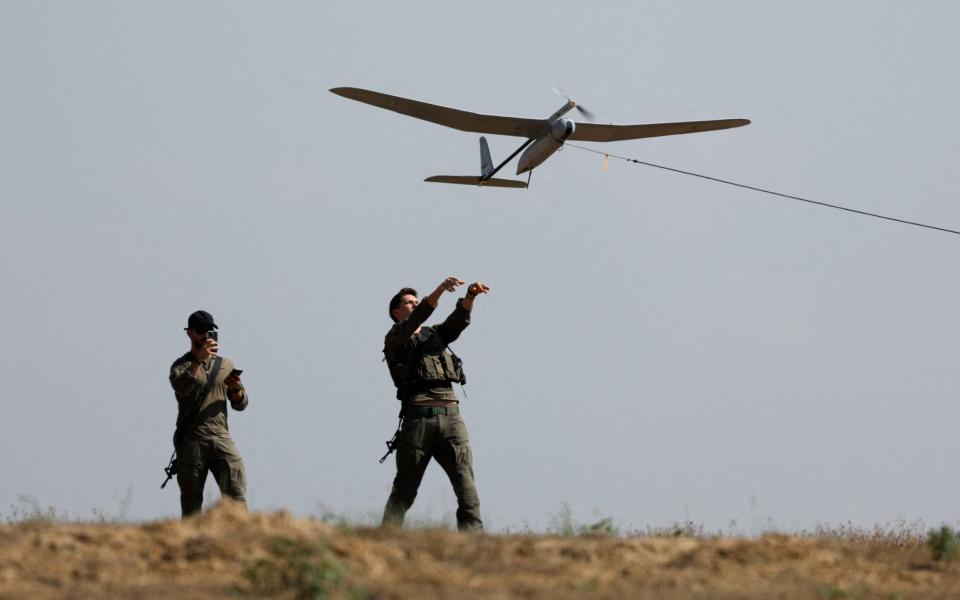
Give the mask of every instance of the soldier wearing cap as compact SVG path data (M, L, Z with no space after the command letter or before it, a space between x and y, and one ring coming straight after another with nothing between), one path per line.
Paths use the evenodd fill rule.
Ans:
M457 498L457 523L459 530L482 530L482 523L472 465L472 457L466 427L460 415L459 402L451 384L456 382L465 383L461 362L448 348L470 323L470 315L476 296L489 292L489 287L479 282L469 285L466 293L446 320L435 326L422 326L434 311L443 292L452 292L465 282L455 277L448 277L422 302L418 302L416 289L403 288L390 300L389 313L395 324L386 335L384 353L400 401L402 422L395 440L397 471L383 517L383 524L402 525L405 513L412 506L426 468L431 458L435 459L448 475Z
M249 399L231 360L218 355L217 327L211 314L200 309L189 316L186 332L191 344L191 349L172 364L169 378L178 403L178 414L174 439L177 479L180 489L182 514L184 518L201 510L204 486L208 471L212 471L222 495L244 503L246 483L244 465L237 449L229 434L227 420L227 403L236 411L242 411L247 407Z

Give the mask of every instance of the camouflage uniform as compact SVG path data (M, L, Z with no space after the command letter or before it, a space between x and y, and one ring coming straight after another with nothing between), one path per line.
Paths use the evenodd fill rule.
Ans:
M234 410L241 411L248 406L248 396L245 390L241 399L237 403L230 400L224 380L235 367L231 360L223 358L217 378L205 400L200 398L215 359L210 357L202 366L196 378L188 371L197 359L189 351L174 362L170 370L170 379L178 404L177 430L174 436L177 460L177 479L181 492L181 507L184 518L201 510L204 486L208 470L212 471L222 494L245 503L246 478L243 462L229 434L227 422L227 402Z
M385 338L385 357L397 388L397 398L402 402L403 422L397 439L396 456L397 472L382 520L386 524L402 525L405 514L413 503L426 468L431 458L435 459L448 475L459 505L456 514L458 528L462 530L479 530L483 527L473 472L471 451L467 431L459 412L458 400L451 383L462 377L459 362L447 348L470 323L470 312L458 301L457 307L443 323L416 331L435 309L427 302L420 303L407 319L395 324Z

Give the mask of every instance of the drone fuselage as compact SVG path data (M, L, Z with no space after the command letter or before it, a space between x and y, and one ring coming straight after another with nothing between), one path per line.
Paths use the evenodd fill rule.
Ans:
M564 142L576 130L573 120L560 118L551 123L548 134L536 139L521 156L518 162L517 175L530 171L540 165L563 146Z
M530 171L541 164L562 147L564 142L575 130L575 123L571 120L562 117L577 105L574 101L570 100L548 118L549 126L547 134L536 139L519 158L517 169L517 175Z

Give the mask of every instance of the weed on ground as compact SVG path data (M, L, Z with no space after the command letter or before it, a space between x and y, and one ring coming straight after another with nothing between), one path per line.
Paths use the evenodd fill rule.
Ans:
M256 560L243 569L242 576L247 585L236 589L240 593L255 597L272 596L290 592L298 599L324 600L330 598L345 598L351 600L364 600L369 596L363 588L351 579L349 570L322 541L308 542L281 537L273 540L269 546L269 557Z

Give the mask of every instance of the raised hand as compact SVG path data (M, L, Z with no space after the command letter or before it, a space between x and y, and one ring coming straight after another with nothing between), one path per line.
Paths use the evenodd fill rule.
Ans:
M442 289L442 291L451 292L455 291L456 287L464 284L464 281L454 276L450 276L445 279L438 287L438 289Z
M469 285L467 291L467 295L470 297L474 297L480 294L484 294L489 293L490 287L485 284L481 282L476 282Z
M212 356L216 356L218 349L218 341L211 339L205 339L201 345L196 349L194 353L197 359L202 363Z

